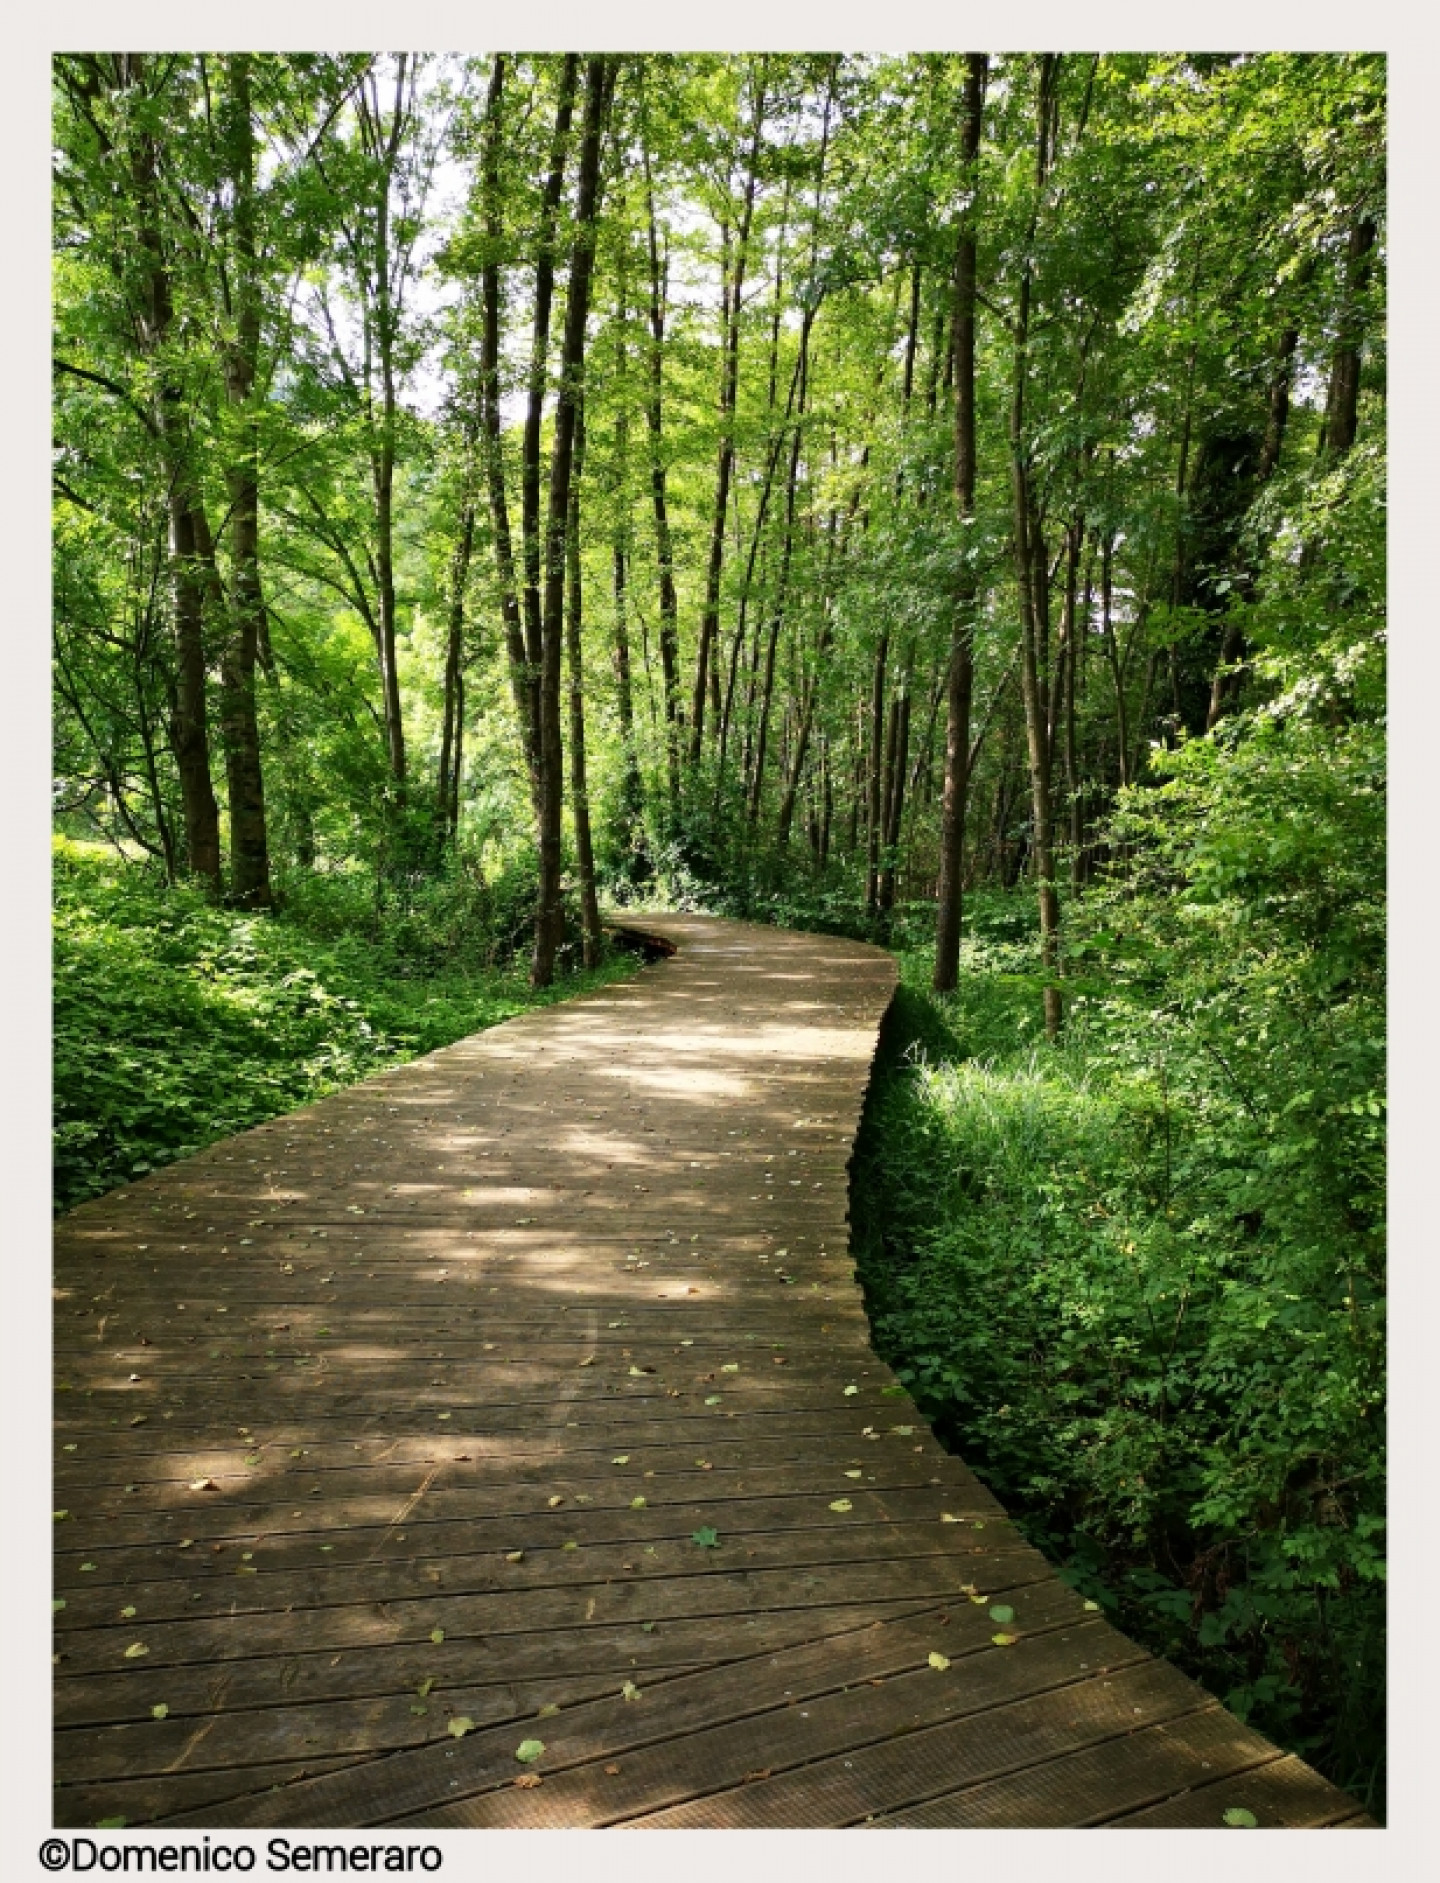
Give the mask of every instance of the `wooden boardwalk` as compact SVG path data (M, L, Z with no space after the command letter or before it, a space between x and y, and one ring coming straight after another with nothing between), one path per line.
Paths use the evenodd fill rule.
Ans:
M847 1245L847 1164L894 963L860 944L668 915L645 924L679 949L629 983L509 1022L226 1142L67 1215L56 1231L55 1822L250 1826L1197 1826L1243 1807L1263 1825L1362 1825L1358 1806L1110 1627L1027 1546L874 1355Z

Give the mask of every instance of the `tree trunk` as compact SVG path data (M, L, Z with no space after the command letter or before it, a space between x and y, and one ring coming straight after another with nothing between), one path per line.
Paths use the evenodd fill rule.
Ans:
M712 680L711 658L718 632L725 529L734 464L734 431L738 384L740 313L756 190L765 104L765 88L752 72L753 95L751 139L740 220L736 235L733 270L727 268L722 299L722 373L719 406L720 436L705 595L697 652L688 758L692 769L698 765L703 741L707 692ZM713 676L718 693L718 673Z
M1039 87L1035 202L1018 291L1009 422L1011 465L1013 551L1021 619L1021 673L1032 802L1032 848L1038 892L1042 965L1046 981L1043 998L1046 1036L1056 1038L1062 1021L1061 993L1056 981L1059 971L1059 906L1056 891L1052 834L1051 755L1048 734L1048 714L1042 672L1043 605L1038 586L1048 580L1043 560L1038 562L1034 539L1035 517L1025 434L1025 400L1028 372L1029 322L1032 287L1032 249L1042 193L1048 171L1050 113L1061 55L1041 55Z
M574 463L566 544L567 580L566 613L566 647L568 668L571 796L582 907L582 941L584 967L598 967L604 947L597 900L586 761L582 643L583 609L580 545L580 495L585 443L583 407L577 418Z
M206 578L198 554L191 503L194 482L185 417L185 398L169 359L174 320L173 297L161 230L157 149L152 134L139 130L130 153L130 180L136 203L143 288L137 323L142 350L157 364L154 421L165 464L176 675L175 706L170 733L181 789L186 869L202 879L212 896L220 893L221 873L218 807L211 780L204 636ZM144 72L144 54L118 55L121 86L138 89Z
M463 688L465 597L473 546L475 515L474 497L470 483L469 442L467 438L464 493L462 497L458 531L449 569L450 602L448 611L442 737L437 795L436 832L440 847L453 846L457 835L463 725Z
M602 54L587 60L579 177L550 471L542 623L540 707L540 812L538 820L539 888L531 982L537 989L551 985L563 925L561 823L563 754L560 717L560 687L566 552L574 450L580 401L600 192L600 155L603 127L615 81L616 60Z
M503 207L499 165L503 141L502 114L506 68L505 55L496 54L492 67L481 145L482 194L487 254L481 273L482 309L481 371L480 376L483 453L512 696L535 814L539 816L539 674L530 664L521 612L504 471L499 376L501 312L499 254L503 237Z
M673 571L673 551L668 512L667 481L663 449L663 369L668 265L662 270L659 246L648 138L643 151L646 185L648 248L650 267L650 392L646 409L651 451L651 495L655 526L660 618L659 633L664 699L666 746L669 790L669 815L672 821L680 801L680 735L683 722L679 702L678 604Z
M932 985L937 993L952 990L957 984L962 915L964 834L969 784L968 747L974 676L974 616L978 579L968 560L962 563L947 678L947 714L935 958ZM977 245L974 176L979 149L988 58L984 53L966 54L965 114L961 145L970 195L962 223L956 258L953 327L955 398L955 487L962 532L973 522L976 478L975 321L977 286Z
M226 470L232 546L229 624L221 659L221 719L228 782L231 898L242 907L268 907L272 904L261 752L256 707L256 667L264 613L259 550L259 451L253 402L260 338L261 285L258 274L254 202L255 146L247 55L239 54L225 60L224 137L226 168L233 193L233 341L224 348L223 364L227 398L240 434Z
M1365 217L1352 225L1348 237L1336 347L1332 359L1321 451L1322 457L1334 463L1351 449L1357 433L1361 355L1364 335L1363 296L1371 270L1377 231L1375 223Z

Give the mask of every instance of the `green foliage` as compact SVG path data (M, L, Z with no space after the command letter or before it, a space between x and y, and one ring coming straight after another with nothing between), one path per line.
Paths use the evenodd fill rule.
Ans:
M1072 1023L1062 1045L1024 1044L1023 1019L1033 1012L1034 945L1006 938L1002 904L981 907L962 959L961 992L941 1000L923 993L928 961L911 954L867 1123L855 1184L876 1340L943 1429L1087 1590L1117 1606L1126 1626L1193 1671L1237 1710L1377 1804L1383 1732L1383 748L1380 728L1356 706L1375 685L1373 648L1353 648L1217 741L1195 742L1172 757L1159 787L1126 794L1111 834L1128 862L1071 917Z
M188 887L165 889L153 875L92 847L59 840L55 846L54 1071L56 1205L63 1208L370 1074L538 1005L633 971L626 958L562 981L542 996L528 989L513 950L529 925L531 879L425 885L406 908L375 908L363 878L315 876L302 884L279 916L243 915L216 909Z

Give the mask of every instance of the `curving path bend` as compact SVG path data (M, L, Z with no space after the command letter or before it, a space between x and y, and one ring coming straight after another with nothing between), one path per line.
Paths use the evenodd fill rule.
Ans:
M962 1463L944 1452L870 1344L847 1242L847 1164L895 965L881 951L833 939L671 914L635 923L678 951L625 984L514 1020L251 1131L67 1215L56 1235L55 1822L226 1826L1212 1826L1239 1808L1266 1824L1362 1826L1357 1805L1122 1636L1064 1585Z

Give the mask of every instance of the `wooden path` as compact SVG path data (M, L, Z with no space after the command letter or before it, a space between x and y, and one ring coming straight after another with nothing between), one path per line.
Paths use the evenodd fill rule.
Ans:
M847 1164L894 965L882 952L830 939L668 915L645 924L679 949L629 983L515 1020L233 1139L69 1214L56 1233L56 1824L559 1826L1216 1826L1235 1807L1270 1825L1362 1825L1358 1806L1107 1625L1030 1549L874 1356L847 1246Z

